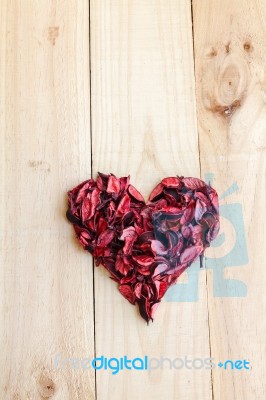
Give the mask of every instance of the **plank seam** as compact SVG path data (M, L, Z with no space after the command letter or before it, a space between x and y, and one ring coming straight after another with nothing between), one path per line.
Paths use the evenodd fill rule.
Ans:
M193 9L193 0L191 0L191 23L192 37L193 55L193 59L194 79L195 85L194 87L195 95L196 123L197 140L198 144L198 153L199 167L200 177L202 177L201 164L200 144L199 137L198 121L197 116L197 103L196 98L197 100L196 93L196 77L195 58L195 54L194 35L194 28Z
M212 358L212 348L211 343L210 326L210 321L209 304L208 287L208 275L206 270L206 288L207 302L207 306L208 324L208 328L209 342L210 354L210 358ZM213 380L213 375L212 368L210 369L211 377L211 388L212 400L214 400L214 392L213 387L214 389Z
M193 55L194 77L195 86L194 91L195 89L195 96L196 118L196 126L198 142L198 149L199 163L200 177L203 178L202 175L201 161L200 142L199 137L198 120L197 105L196 84L196 71L195 50L194 29L194 23L193 4L193 0L191 0L191 25L192 33ZM208 286L208 275L206 270L206 291L207 307L208 329L208 337L210 353L210 359L212 356L211 336L210 331L210 316L209 307ZM211 386L211 396L212 400L214 400L214 395L213 374L212 369L210 370Z
M89 101L90 123L90 141L91 147L90 145L91 155L91 179L93 176L93 158L92 143L93 145L92 138L92 92L91 88L92 84L91 83L92 81L91 76L92 78L91 69L91 0L88 0L88 7L89 29L89 97L90 97ZM95 266L94 257L92 263L93 271L92 275L93 281L93 319L94 347L94 358L96 358L96 326L95 322L96 322L95 299ZM95 400L97 400L97 383L96 368L94 371L94 396Z

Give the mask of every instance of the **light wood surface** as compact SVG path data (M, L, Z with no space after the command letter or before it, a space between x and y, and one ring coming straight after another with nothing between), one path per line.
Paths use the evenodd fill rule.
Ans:
M146 1L138 0L133 2L96 0L91 2L91 15L92 127L93 175L98 171L115 173L119 176L130 173L132 182L147 197L154 186L165 176L186 175L199 175L198 141L197 134L194 83L193 48L190 4L186 1ZM151 357L175 357L193 354L209 356L209 347L205 279L205 270L200 277L200 301L190 303L162 303L157 312L155 322L148 327L138 316L138 311L118 295L115 284L103 270L97 269L95 275L96 335L96 355L140 357L147 355ZM138 399L146 392L147 398L159 400L166 396L172 399L184 396L211 400L210 379L210 370L170 370L166 368L140 374L137 370L113 377L108 370L97 374L97 393L99 399L107 399L110 394L115 398Z
M161 399L202 400L262 400L266 397L265 378L265 297L266 283L264 271L265 230L266 142L265 138L266 44L265 40L266 6L263 0L246 1L178 0L113 0L67 1L2 0L0 4L0 167L1 187L0 192L1 340L0 399L109 400ZM241 226L222 217L221 235L226 241L206 253L209 259L216 257L215 267L199 271L198 300L190 302L162 301L153 324L147 326L134 307L123 298L102 267L93 267L91 256L82 250L65 218L67 190L91 176L95 177L98 171L123 176L130 174L132 182L147 198L152 188L165 176L184 175L210 178L214 173L213 186L218 189L224 209L235 203L242 208L248 259L221 270L221 259L235 246ZM79 360L103 356L108 357L127 357L212 358L218 361L245 359L251 362L251 370L195 369L159 369L148 371L121 371L115 376L108 370L83 369ZM233 284L232 278L246 284L247 296L237 297L237 290L227 298L215 296L214 284L218 270ZM233 184L232 195L221 196ZM189 277L185 274L180 280L185 283ZM218 286L225 281L220 276Z
M221 195L236 181L239 190L220 201L221 206L239 202L243 208L244 229L247 242L248 261L243 265L235 265L233 257L232 265L224 269L223 274L226 279L235 279L247 285L247 297L213 297L213 270L208 271L210 338L211 353L214 357L221 360L248 359L251 364L251 371L229 371L217 368L213 370L213 387L214 399L266 399L265 366L266 309L265 298L266 282L264 253L266 248L266 203L265 199L266 177L266 137L265 133L266 119L265 91L266 78L265 74L266 58L265 28L266 24L266 1L205 1L195 0L193 9L198 121L202 173L209 172L215 174L214 183ZM236 234L230 241L233 227L222 218L222 231L226 238L223 251L229 252L235 245L241 228L239 224L235 225ZM216 257L221 250L213 248L212 255ZM245 253L244 243L239 252Z
M71 227L67 225L65 217L66 203L66 191L89 175L91 163L90 156L89 47L89 9L86 1L64 3L59 1L2 1L1 6L1 177L0 207L1 231L1 375L0 399L85 399L94 397L94 372L55 367L55 356L61 354L62 359L74 357L94 356L92 261L80 248L74 239Z

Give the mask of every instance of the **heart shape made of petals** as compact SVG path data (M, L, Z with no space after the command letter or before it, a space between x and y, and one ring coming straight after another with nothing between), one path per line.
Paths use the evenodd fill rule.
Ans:
M153 319L155 311L168 288L176 282L178 278L198 257L203 255L204 251L219 232L219 213L218 196L215 190L203 181L197 178L187 177L168 177L163 179L153 190L147 202L136 188L130 184L130 176L118 178L112 174L98 173L97 180L90 179L83 182L68 192L68 203L67 218L73 224L76 235L85 250L89 251L94 257L97 266L102 265L108 270L113 280L117 282L120 293L132 304L138 304L141 316L148 322Z

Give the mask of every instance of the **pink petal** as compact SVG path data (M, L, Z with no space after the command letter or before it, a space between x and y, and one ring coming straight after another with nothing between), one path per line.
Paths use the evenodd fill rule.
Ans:
M190 223L194 216L195 208L195 201L193 200L191 200L189 204L186 209L185 209L181 218L180 222L182 225L188 223Z
M187 188L190 189L195 190L201 188L206 187L206 183L198 178L189 177L187 178L183 178L182 181Z
M143 284L139 282L137 283L136 284L134 290L136 297L140 299L141 297L142 285Z
M95 188L92 193L91 198L91 207L90 214L88 218L89 219L93 217L95 212L96 208L100 202L100 192L98 188Z
M160 303L158 302L154 304L151 306L150 316L151 314L151 319L153 319L158 307Z
M91 236L87 230L81 228L77 225L74 225L74 229L76 233L77 237L84 248L90 244Z
M153 275L153 277L158 276L156 275L161 275L162 274L169 269L169 265L165 264L159 264L155 269Z
M210 187L210 191L209 196L211 202L214 208L217 213L218 215L219 213L219 208L218 199L218 195L216 191L214 189Z
M82 221L83 223L86 222L90 215L91 207L91 202L89 198L85 198L82 203L81 211L82 217Z
M83 183L79 191L75 200L75 201L78 205L86 196L88 190L91 189L92 185L92 184L91 180L87 180L89 181L85 181L84 185Z
M125 254L130 254L134 243L138 237L134 227L131 226L123 230L123 232L120 238L118 239L126 241L125 242L125 246L124 244L123 250Z
M121 236L119 238L120 240L124 240L129 237L134 237L136 234L135 228L132 226L129 227L124 229Z
M162 243L158 240L151 240L151 251L152 249L153 253L155 256L159 255L163 255L167 254L168 251Z
M201 254L203 250L202 246L191 246L193 247L186 248L182 253L180 257L180 260L181 264L187 264L191 263Z
M181 234L182 232L183 237L187 239L191 234L191 228L189 226L183 225L181 229Z
M107 190L105 190L109 193L119 193L120 189L120 184L119 179L117 179L114 175L110 175L109 180L108 178L108 183Z
M203 215L207 210L207 208L205 204L202 200L198 199L197 199L196 203L195 214L195 221L198 222L199 222Z

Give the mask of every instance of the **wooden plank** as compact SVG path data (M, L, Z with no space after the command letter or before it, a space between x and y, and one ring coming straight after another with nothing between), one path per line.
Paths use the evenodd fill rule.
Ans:
M220 278L219 287L227 282L227 290L231 288L230 297L213 297L212 282L215 272L208 271L209 301L211 336L211 349L213 357L220 361L245 359L250 362L252 370L230 371L216 368L213 372L214 399L266 399L265 374L265 313L266 309L265 298L266 283L264 250L266 246L266 215L265 198L266 176L266 160L265 156L266 144L265 126L266 120L265 95L266 81L265 77L266 57L265 46L266 2L261 0L251 2L238 0L221 2L208 0L204 1L194 0L193 5L195 44L197 103L201 161L203 173L210 172L215 174L215 184L221 196L235 181L240 189L220 201L224 211L229 211L233 203L241 203L243 211L244 231L247 242L247 252L248 260L245 260L245 238L240 238L243 232L241 225L242 217L237 220L232 213L222 219L222 232L225 236L224 244L214 250L211 254L217 258L215 268L224 268L222 256L226 256L240 241L237 255L231 253L227 266L222 272L227 281ZM243 283L247 285L247 296L243 289ZM238 204L235 208L235 215L240 209ZM242 282L230 282L232 278ZM236 297L242 289L242 297Z
M66 190L89 176L91 163L90 149L89 58L89 10L87 1L7 1L3 0L0 7L1 47L0 55L1 81L1 179L0 200L1 238L1 291L1 380L0 399L94 399L94 371L72 370L67 363L62 370L62 359L73 357L94 357L92 269L91 260L75 241L72 227L66 222ZM59 355L59 364L56 369L55 355Z
M151 190L163 177L177 175L199 176L199 160L194 91L194 73L191 16L190 3L184 0L121 1L91 0L91 37L93 176L99 171L106 173L112 172L118 176L131 175L131 180L147 198ZM137 309L132 307L119 293L114 282L110 280L103 269L99 268L95 272L96 334L96 356L117 357L126 355L132 358L147 355L157 357L209 357L208 319L206 303L205 271L200 272L199 287L199 301L190 303L165 302L161 304L154 323L147 327L144 321L139 317ZM167 364L163 370L143 371L123 371L114 376L108 371L97 371L97 399L134 399L143 397L149 399L211 399L211 383L210 370L167 369Z

